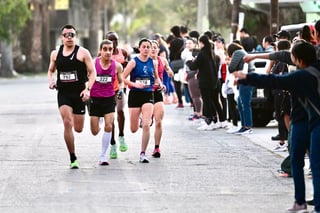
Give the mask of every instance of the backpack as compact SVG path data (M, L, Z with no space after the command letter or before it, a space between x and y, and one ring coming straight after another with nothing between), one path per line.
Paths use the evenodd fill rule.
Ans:
M317 81L317 90L319 97L320 95L320 71L314 67L310 66L304 69L306 71L315 77L316 77ZM314 109L316 113L320 116L320 109L319 109L313 104L309 98L305 98L304 102L301 98L298 98L299 102L306 108L306 107L308 104Z
M290 177L291 175L291 162L290 155L288 156L282 161L281 166L281 171L285 172L289 174Z

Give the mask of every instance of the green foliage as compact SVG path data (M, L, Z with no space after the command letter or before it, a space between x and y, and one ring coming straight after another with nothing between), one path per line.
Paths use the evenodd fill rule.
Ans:
M30 9L29 11L28 4L28 0L1 0L0 3L0 40L10 40L14 34L18 34L22 28L25 24L25 23L31 16Z
M116 0L115 14L122 14L123 16L127 16L130 21L127 29L125 33L132 34L147 36L153 32L158 32L165 35L169 33L171 26L176 25L184 25L189 24L188 27L194 30L196 26L197 10L197 0L181 0L177 1L167 0L158 1L150 0ZM124 36L122 31L123 27L120 23L115 22L111 25L111 29L115 30L119 33L121 37Z

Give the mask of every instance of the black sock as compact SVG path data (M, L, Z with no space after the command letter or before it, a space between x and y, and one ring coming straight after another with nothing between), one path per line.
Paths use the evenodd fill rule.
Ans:
M145 152L141 152L140 155L143 155L141 154L145 155Z
M115 145L116 143L114 139L111 139L110 143L111 145Z
M155 149L159 148L159 145L155 145Z
M76 153L70 153L70 159L72 164L75 160L77 160L77 158L75 154Z

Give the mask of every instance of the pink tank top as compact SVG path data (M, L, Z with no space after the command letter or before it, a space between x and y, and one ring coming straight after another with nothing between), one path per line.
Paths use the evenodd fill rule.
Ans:
M95 66L97 74L95 83L93 85L90 91L90 96L93 97L111 97L115 95L114 87L114 83L116 75L116 66L115 61L111 59L111 63L108 69L104 69L102 68L100 63L100 59L97 57L95 60Z
M118 54L113 54L111 58L118 62L119 63L123 64L125 62L125 58L124 56L121 48L117 48L118 52Z
M117 48L118 52L118 54L112 55L111 58L117 62L122 64L123 63L125 62L125 56L124 56L121 48ZM115 80L114 87L114 91L117 91L119 88L119 84L117 78Z
M158 58L158 73L159 77L161 80L162 82L163 78L163 75L165 68L160 56L158 56L157 60Z

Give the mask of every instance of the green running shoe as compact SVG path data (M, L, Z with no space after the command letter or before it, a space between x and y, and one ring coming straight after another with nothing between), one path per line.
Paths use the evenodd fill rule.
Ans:
M112 159L116 159L117 157L117 145L115 144L113 145L111 145L110 154L110 158Z
M70 168L73 169L78 169L79 167L78 161L76 160L70 164Z
M119 150L122 152L124 152L128 150L128 147L125 141L125 140L124 136L119 136L119 140L120 144Z

